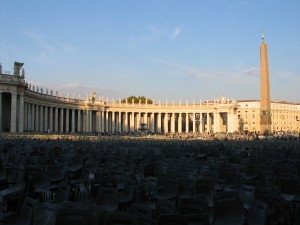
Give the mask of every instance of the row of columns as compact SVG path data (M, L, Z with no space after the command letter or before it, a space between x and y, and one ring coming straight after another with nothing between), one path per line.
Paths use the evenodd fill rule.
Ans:
M90 126L82 119L84 116L86 121L89 114L84 111L84 110L47 106L42 105L33 103L25 102L24 109L24 131L41 132L58 132L62 133L63 132L68 133L73 132L71 133L80 132L90 132Z
M23 131L24 121L23 117L24 113L24 95L18 94L15 92L0 92L0 132L2 131L15 133L16 132L21 132Z
M91 110L87 108L80 109L76 108L66 108L43 105L31 102L24 102L24 96L12 93L10 103L10 132L20 132L24 131L43 132L77 133L78 132L131 132L138 131L141 127L141 123L144 123L148 131L163 133L201 132L230 132L235 128L228 125L234 123L233 113L229 111L220 113L218 112L155 112L133 112L115 111L111 110L105 111L101 109ZM3 110L0 110L0 126L2 129L3 114ZM0 106L2 106L2 95L0 92Z
M110 111L106 112L102 112L104 121L101 121L101 124L105 123L105 128L103 125L101 131L110 132L130 132L137 131L141 128L141 124L144 123L148 131L155 132L172 133L176 132L180 133L185 132L212 132L210 131L219 132L223 131L227 133L228 129L229 113L213 113L209 112L189 113L158 113L136 112L121 112ZM183 115L185 115L185 121L183 121ZM192 116L190 124L190 115ZM185 127L181 126L185 123ZM198 118L196 120L196 114ZM223 126L225 121L225 127Z

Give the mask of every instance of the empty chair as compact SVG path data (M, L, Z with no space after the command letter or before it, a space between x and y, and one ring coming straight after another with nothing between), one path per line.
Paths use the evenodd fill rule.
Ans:
M80 177L71 177L70 182L69 182L73 191L75 192L76 198L77 198L81 197L81 187L83 184L84 192L84 196L85 196L87 191L88 185L89 175L89 171L87 170L82 170Z
M246 185L242 185L241 187L240 194L240 198L243 202L244 208L248 210L251 206L253 201L254 201L255 193L255 188L254 186Z
M117 212L115 213L110 213L106 215L104 225L139 225L141 224L140 219L137 215L130 214L128 213Z
M9 222L9 224L16 225L31 225L34 219L33 217L34 217L36 211L36 207L38 202L38 200L26 197L23 202L20 211L20 213L16 220Z
M33 193L32 193L33 195L39 197L42 201L42 199L46 199L46 189L51 183L50 177L48 175L46 171L39 167L30 167L26 169L25 173L25 177L30 178L28 177L32 177Z
M158 199L157 204L155 211L154 219L157 220L160 215L165 214L173 214L175 213L176 201L174 200L159 200Z
M300 182L296 183L296 181L292 182L283 182L282 184L281 191L281 195L286 201L293 202L291 201L299 202L300 200Z
M263 202L258 200L254 200L251 206L248 211L248 215L247 222L248 225L265 225L266 223L267 213L267 209L268 205L267 204Z
M187 215L188 214L198 214L206 215L208 218L209 210L208 203L203 199L183 198L185 199L180 199L178 203L179 207L179 213Z
M237 193L235 192L226 192L222 193L216 193L215 198L214 196L213 217L213 225L228 225L226 224L235 225L243 225L245 221L245 212L242 201L239 198Z
M178 193L178 197L181 198L190 198L192 197L195 184L195 182L193 180L189 179L181 179L179 180Z
M224 176L223 190L224 189L226 191L238 191L240 188L240 176L234 173L229 173Z
M123 189L119 190L119 203L121 206L125 206L128 205L134 201L134 191L135 189L133 181L128 178L128 180L126 181Z
M185 215L185 217L187 225L210 225L209 220L207 215L199 214L188 214L190 215Z
M135 187L134 198L134 202L140 204L146 205L154 209L156 208L156 202L152 201L150 201L148 196L146 194L145 185L143 184L137 184Z
M213 205L213 201L214 189L214 184L213 180L209 179L200 179L196 182L193 197L196 198L199 196L205 196L208 203L210 207Z
M62 208L57 210L56 220L55 225L88 225L90 224L89 220L88 211L83 209L73 208Z
M161 214L160 216L159 214L157 225L187 225L187 221L185 216L184 215L174 214Z
M156 177L145 177L147 178L143 178L140 183L144 185L145 187L146 196L151 198L157 193L158 183L158 178Z
M141 220L144 224L152 224L154 217L154 211L152 207L142 204L136 203L132 203L129 208L129 213L134 214L132 215L137 215Z
M101 187L98 190L98 191L95 203L97 208L101 211L109 212L113 212L119 209L119 197L118 190L117 188L113 188Z
M178 180L176 179L167 178L163 180L163 184L160 190L159 188L158 191L154 196L154 199L163 200L169 200L176 199L178 195Z
M152 163L147 165L144 167L144 177L148 177L150 176L154 177L157 176L157 172L156 165Z
M98 191L99 188L102 187L113 188L117 188L117 184L113 177L109 176L107 177L103 177L100 179L95 179L91 181L90 188L90 198L94 199L95 198L96 198Z

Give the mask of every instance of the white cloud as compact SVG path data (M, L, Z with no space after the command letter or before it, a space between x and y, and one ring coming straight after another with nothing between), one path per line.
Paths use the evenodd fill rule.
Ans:
M180 27L176 27L173 29L164 27L160 27L153 25L151 25L147 27L146 31L140 34L135 35L131 37L130 38L129 42L129 46L135 50L137 50L142 47L144 46L148 46L159 41L163 39L175 39L182 33L182 29Z
M255 75L261 74L260 73L260 68L254 67L249 67L251 68L244 69L242 72L242 74L250 76Z
M176 38L180 35L181 31L182 30L178 27L177 27L173 30L173 35L171 36L175 39Z
M24 33L32 42L35 48L36 46L38 50L34 50L30 51L30 53L29 58L36 62L42 63L45 64L55 64L55 63L60 56L63 56L68 55L75 52L75 49L67 44L61 41L52 40L52 39L34 30L25 30Z
M49 43L43 35L35 31L29 30L25 30L24 32L26 36L30 38L33 43L44 50L51 53L54 52L54 46Z
M117 93L117 91L113 89L107 87L99 86L88 84L82 84L78 82L68 83L50 83L48 84L36 81L29 81L28 83L35 86L35 87L39 87L39 89L43 88L44 94L48 88L48 90L49 94L52 89L55 96L57 90L59 96L60 96L62 92L64 97L68 96L67 95L71 96L75 95L76 99L80 95L82 99L93 92L97 92L97 96L115 96Z
M150 45L159 40L165 35L165 31L164 30L152 25L150 26L149 26L145 32L137 35L132 36L129 41L129 46L134 49L132 50L137 50L142 47Z

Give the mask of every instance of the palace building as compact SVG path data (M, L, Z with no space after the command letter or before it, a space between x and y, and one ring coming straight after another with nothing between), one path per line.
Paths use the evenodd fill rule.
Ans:
M79 98L59 96L51 91L40 89L25 82L25 73L22 69L23 63L15 62L13 75L3 71L0 63L0 132L36 132L79 133L102 132L114 133L119 132L139 132L142 122L150 132L159 133L186 133L190 132L197 133L212 132L216 133L223 132L227 133L248 131L253 132L267 133L277 131L283 131L300 132L300 104L291 103L282 101L270 101L269 75L267 49L264 39L261 45L261 100L238 100L228 99L223 96L219 99L194 102L181 102L177 104L158 101L151 104L136 104L128 102L122 103L121 100L115 101L104 100L104 97L96 97L95 93L84 100Z

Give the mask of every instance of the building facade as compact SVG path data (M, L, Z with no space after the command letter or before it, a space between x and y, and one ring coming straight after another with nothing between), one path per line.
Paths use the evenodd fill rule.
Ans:
M181 101L177 104L159 101L152 104L147 104L121 103L121 101L108 101L101 97L96 98L95 94L84 100L68 96L66 97L43 90L26 83L24 71L20 72L21 68L23 64L15 63L15 70L13 74L0 73L0 132L34 132L79 133L101 132L116 133L140 132L142 122L150 132L157 133L200 133L211 132L218 133L220 132L229 133L241 131L260 131L260 101L256 100L239 100L227 99L223 96L217 100L192 102L190 103ZM272 123L271 127L272 131L300 131L300 104L291 103L290 102L271 102L271 107Z

